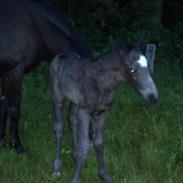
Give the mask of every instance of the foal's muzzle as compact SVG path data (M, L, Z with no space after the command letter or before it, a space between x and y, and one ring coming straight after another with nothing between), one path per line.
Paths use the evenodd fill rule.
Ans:
M148 98L147 96L149 104L152 104L153 105L157 103L159 99L158 97L153 94L149 94L151 95L148 95Z
M158 102L159 98L158 90L157 89L153 81L154 80L148 80L151 82L149 82L145 85L144 89L143 89L139 91L142 96L145 100L146 102L152 105L156 104Z

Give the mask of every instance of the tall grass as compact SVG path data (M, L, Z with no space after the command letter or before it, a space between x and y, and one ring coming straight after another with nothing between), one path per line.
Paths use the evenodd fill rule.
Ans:
M160 93L160 103L154 107L147 106L138 95L126 84L119 86L116 90L116 100L108 114L106 125L105 138L105 158L109 172L112 174L116 183L183 183L183 102L182 98L183 86L183 74L176 68L165 66L160 64L156 66L155 80ZM17 155L13 150L7 149L0 149L0 183L55 183L59 182L66 183L70 182L73 175L74 165L72 158L71 136L68 129L67 118L67 107L65 107L65 126L62 155L63 157L63 166L62 175L57 178L52 175L55 149L55 142L53 128L54 118L53 118L51 98L47 75L38 73L43 71L47 74L47 66L43 65L36 73L26 76L23 89L22 111L22 115L20 123L20 133L25 147L29 149L29 155ZM97 175L97 170L94 152L91 145L91 148L86 165L82 174L82 182L85 183L101 182Z

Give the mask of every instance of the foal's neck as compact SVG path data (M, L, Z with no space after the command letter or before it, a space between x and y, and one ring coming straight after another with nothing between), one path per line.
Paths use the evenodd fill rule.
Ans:
M124 80L121 69L120 70L120 66L121 68L119 58L117 54L113 52L98 58L96 62L91 64L92 69L91 70L91 77L95 79L98 85L99 89L102 93L107 93L112 91L116 85L123 81L125 81Z

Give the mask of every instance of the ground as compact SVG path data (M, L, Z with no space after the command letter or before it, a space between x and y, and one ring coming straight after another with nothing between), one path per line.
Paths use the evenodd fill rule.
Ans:
M154 78L160 93L160 101L158 105L151 107L144 103L142 99L127 85L119 86L116 90L116 100L107 117L105 136L105 157L109 171L113 176L116 183L183 183L183 100L181 100L183 91L183 72L176 67L169 67L162 64L156 64L155 69L155 76ZM44 69L47 73L47 66L42 65L35 73L26 76L24 81L22 107L22 114L20 124L20 132L24 145L29 151L28 155L17 155L13 150L5 149L0 151L0 183L66 183L70 182L74 173L71 146L71 138L67 123L65 122L65 132L62 152L63 158L63 170L61 176L56 178L52 175L53 171L53 162L55 150L55 142L53 128L54 121L53 116L50 92L47 74L37 74ZM82 183L100 183L101 181L98 177L96 163L93 149L91 145L91 150L89 154L86 166L82 174ZM67 104L65 110L65 121L67 118Z

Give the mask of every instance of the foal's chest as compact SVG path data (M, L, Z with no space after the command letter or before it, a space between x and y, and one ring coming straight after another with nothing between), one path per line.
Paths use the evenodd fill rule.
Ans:
M108 110L111 105L113 104L114 98L114 92L111 92L105 95L101 95L95 103L97 104L93 105L90 105L89 109L91 113L97 115L97 114L102 112Z

